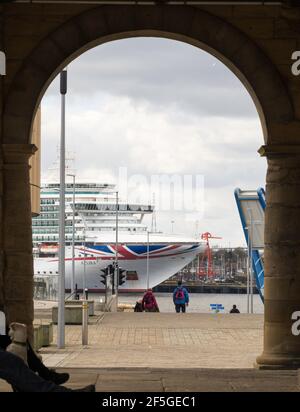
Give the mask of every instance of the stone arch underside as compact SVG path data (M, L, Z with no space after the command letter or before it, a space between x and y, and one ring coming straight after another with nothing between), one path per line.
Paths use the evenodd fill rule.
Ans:
M41 41L29 56L24 59L24 63L11 85L6 100L3 119L3 143L25 144L30 143L31 129L35 112L46 89L57 74L72 60L91 48L109 41L126 38L143 36L162 37L182 41L203 49L219 59L236 74L245 86L253 99L260 117L266 143L272 143L272 137L268 131L269 124L290 122L294 117L293 105L278 70L256 44L247 36L224 20L194 7L182 6L101 6L89 10L67 21Z

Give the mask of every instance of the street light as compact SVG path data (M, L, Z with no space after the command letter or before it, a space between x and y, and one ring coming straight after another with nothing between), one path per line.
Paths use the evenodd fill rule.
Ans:
M146 271L147 275L147 289L149 289L149 261L150 247L149 243L150 239L150 234L154 234L157 232L148 231L147 229L147 264L146 268L147 272Z
M75 174L67 174L67 176L69 176L73 178L73 202L72 200L73 206L73 210L72 229L72 268L71 287L71 293L73 294L75 291Z
M60 277L59 286L58 312L57 345L60 349L65 347L65 96L67 92L67 71L63 70L60 75L61 112L61 130L60 153L60 195L59 218L59 273Z
M86 281L86 229L84 226L83 230L84 242L84 263L83 278L82 291L83 297L85 297Z
M253 238L253 226L251 209L249 207L247 210L249 214L249 225L245 228L248 232L248 259L247 280L247 313L249 313L249 305L250 307L251 309L251 313L253 313L253 269L252 252L253 244L252 246ZM251 303L251 307L250 305L250 301Z
M150 234L148 230L147 232L147 291L149 288L149 234Z
M116 196L116 231L115 250L115 262L114 281L115 289L116 301L116 305L118 305L118 222L119 202L119 192L117 191L115 192Z
M115 242L115 246L114 267L113 276L114 280L113 285L113 293L115 294L116 298L116 306L118 303L118 255L118 251L119 241L118 237L119 223L119 192L117 191L110 192L116 195L115 210L116 208L116 225L115 232L116 230Z

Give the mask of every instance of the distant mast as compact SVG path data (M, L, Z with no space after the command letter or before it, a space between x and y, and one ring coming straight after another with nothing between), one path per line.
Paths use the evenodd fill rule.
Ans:
M45 183L52 182L50 183L59 182L59 158L60 160L59 151L59 147L57 147L57 155L51 166L47 169L47 171L43 173L42 181ZM65 170L66 174L72 174L77 175L75 165L75 153L73 152L68 151L66 152L65 163ZM66 178L66 180L70 180L71 181L70 179Z

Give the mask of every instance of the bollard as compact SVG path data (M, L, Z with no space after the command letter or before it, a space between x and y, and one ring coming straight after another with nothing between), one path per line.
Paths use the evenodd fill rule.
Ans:
M74 296L75 294L75 300L79 300L80 297L78 292L77 283L75 285Z
M85 300L83 300L82 303L82 345L88 345L88 302Z

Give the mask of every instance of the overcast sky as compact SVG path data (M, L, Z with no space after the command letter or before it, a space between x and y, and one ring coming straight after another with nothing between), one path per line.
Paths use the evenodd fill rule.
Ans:
M117 183L124 200L149 203L155 194L157 228L163 231L191 235L208 231L223 239L215 242L225 246L236 246L245 244L233 193L235 188L255 189L265 183L266 161L257 155L257 149L264 143L260 123L253 101L244 87L231 71L214 57L195 47L171 40L152 38L136 38L107 43L85 53L68 66L68 87L66 115L66 148L74 155L77 180ZM59 83L57 78L48 89L42 101L42 168L45 177L48 168L57 157L60 132L60 106ZM168 178L175 183L169 191Z

